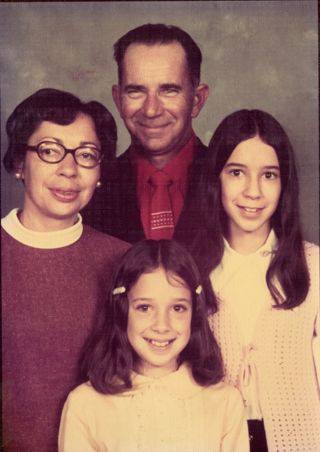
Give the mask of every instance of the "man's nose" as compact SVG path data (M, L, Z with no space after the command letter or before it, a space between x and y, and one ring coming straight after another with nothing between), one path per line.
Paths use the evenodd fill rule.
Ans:
M144 101L143 108L143 112L146 117L150 117L150 118L158 116L162 113L163 109L163 107L162 102L157 93L148 93Z

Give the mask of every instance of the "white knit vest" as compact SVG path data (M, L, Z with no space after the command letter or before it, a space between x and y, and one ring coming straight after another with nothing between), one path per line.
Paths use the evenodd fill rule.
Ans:
M315 324L319 321L319 248L313 244L305 243L305 249L310 275L310 289L306 300L299 306L291 310L275 309L271 307L271 297L269 307L263 309L257 321L255 330L251 344L251 361L256 369L259 401L266 431L269 452L320 452L320 408L319 385L315 366L314 353L320 353L312 349L314 335L320 333ZM210 325L214 332L222 351L227 382L239 387L242 364L243 349L239 327L230 303L226 303L222 296L220 300L218 312L209 318Z

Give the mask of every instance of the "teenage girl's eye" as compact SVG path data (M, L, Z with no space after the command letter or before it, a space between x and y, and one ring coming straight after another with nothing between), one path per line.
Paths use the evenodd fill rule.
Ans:
M264 177L269 180L273 180L277 178L278 178L278 174L274 172L268 171L264 173Z
M150 308L150 305L146 304L140 304L136 306L136 310L140 311L141 312L149 312Z
M242 172L240 169L233 169L229 171L229 174L236 177L240 176Z

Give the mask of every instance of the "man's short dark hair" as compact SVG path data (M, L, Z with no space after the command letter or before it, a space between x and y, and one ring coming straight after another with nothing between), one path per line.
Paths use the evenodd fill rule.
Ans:
M179 42L185 51L190 78L193 86L197 86L200 81L200 71L202 59L201 50L188 33L176 26L161 24L145 24L128 32L117 41L114 45L114 57L118 66L118 80L120 85L122 78L122 63L127 49L131 44L136 43L148 45L161 44L168 44L174 42Z

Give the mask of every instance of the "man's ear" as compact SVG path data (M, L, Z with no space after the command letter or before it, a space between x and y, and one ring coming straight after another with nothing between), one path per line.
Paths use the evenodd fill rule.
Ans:
M119 85L113 85L112 88L112 94L113 100L121 116L122 116L121 100L120 87Z
M208 85L204 84L199 84L196 88L195 90L193 107L191 115L192 118L196 118L200 112L206 101L208 97L209 93L209 89Z

